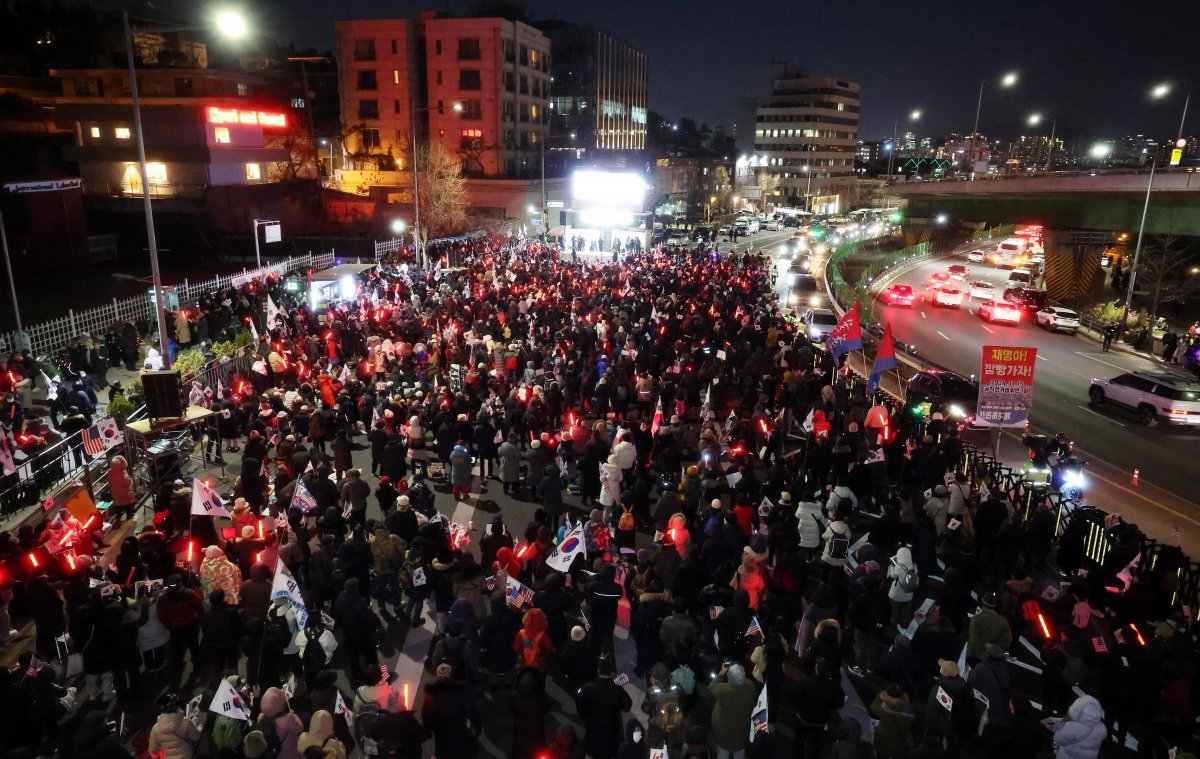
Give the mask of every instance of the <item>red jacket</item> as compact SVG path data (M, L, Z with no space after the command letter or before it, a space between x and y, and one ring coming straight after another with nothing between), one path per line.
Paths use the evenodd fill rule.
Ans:
M526 612L523 619L523 627L514 639L513 650L521 656L522 666L534 668L545 675L554 646L547 632L547 623L544 613L539 609L534 608Z

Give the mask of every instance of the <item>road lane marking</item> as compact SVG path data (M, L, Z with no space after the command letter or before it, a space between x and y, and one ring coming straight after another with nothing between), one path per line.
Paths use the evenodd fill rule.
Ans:
M1122 372L1127 371L1124 367L1100 359L1091 354L1085 352L1077 351L1075 353L1081 356L1122 371Z
M1037 353L1037 358L1044 361L1048 360L1045 356L1039 353L1038 355Z
M938 334L945 339L949 341L952 338L950 338L946 335L940 331L936 332Z
M986 325L981 325L983 329L984 329L990 333L995 334L995 333L996 332Z
M1081 409L1089 413L1121 427L1128 427L1125 423L1120 422L1110 417L1095 411L1083 405L1076 404L1076 407Z

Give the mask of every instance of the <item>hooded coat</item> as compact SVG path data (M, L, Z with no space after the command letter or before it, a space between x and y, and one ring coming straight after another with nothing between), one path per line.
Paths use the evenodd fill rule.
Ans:
M1085 695L1075 700L1068 710L1068 719L1060 723L1055 729L1053 740L1056 747L1056 759L1095 759L1099 754L1100 748L1107 737L1107 730L1103 720L1104 714L1100 702L1094 697Z
M243 582L239 591L239 596L243 610L243 619L248 624L254 621L264 619L271 604L270 596L273 576L270 568L264 564L257 564L252 567L249 579Z
M554 648L553 642L549 634L546 618L541 609L533 608L526 612L523 618L523 627L513 640L513 649L519 655L521 666L535 669L544 676L547 671Z
M300 752L298 748L298 740L305 727L299 717L288 709L286 696L280 688L271 687L264 692L260 702L261 712L259 716L259 722L272 722L280 744L278 759L300 759ZM332 724L328 727L332 733Z
M891 581L888 592L889 599L900 603L911 601L913 597L913 591L907 591L903 589L900 582L907 572L917 572L909 547L902 547L897 550L894 563L889 566L886 578Z
M795 516L798 521L798 530L801 548L812 550L818 548L821 543L822 526L820 521L824 515L820 504L812 501L801 501L796 509Z
M173 712L159 715L150 732L148 747L150 753L163 759L191 759L195 754L201 735L195 724L180 712Z
M332 715L327 710L316 710L311 717L308 731L301 733L297 742L297 750L302 757L309 747L315 746L321 749L323 759L346 759L347 752L344 745L333 734L334 725Z
M879 759L900 759L908 756L911 747L912 729L915 717L910 708L907 694L903 693L894 698L885 691L881 691L870 704L870 714L880 722L874 729L874 746Z
M621 714L632 709L632 700L624 688L615 684L611 678L600 678L582 686L575 697L577 711L584 726L584 746L588 755L597 759L612 759L617 752L621 739Z
M449 455L451 485L458 487L469 487L473 479L471 457L465 446L455 445Z
M499 464L498 469L498 475L502 483L517 483L520 478L520 470L521 454L516 445L509 441L505 441L498 449Z
M111 460L108 481L113 507L125 507L133 504L133 482L128 473L128 461L122 456L118 455Z

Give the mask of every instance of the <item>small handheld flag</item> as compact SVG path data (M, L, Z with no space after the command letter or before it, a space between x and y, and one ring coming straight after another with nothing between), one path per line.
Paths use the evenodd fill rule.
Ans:
M202 516L231 518L230 512L226 509L223 500L215 490L201 479L194 478L193 483L191 508L190 515L195 516Z
M251 710L237 691L226 679L220 679L216 693L208 708L209 711L239 720L251 721Z

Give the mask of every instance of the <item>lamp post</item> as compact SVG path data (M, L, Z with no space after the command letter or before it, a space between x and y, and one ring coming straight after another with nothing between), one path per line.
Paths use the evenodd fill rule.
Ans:
M806 165L801 168L807 174L805 197L805 211L811 215L811 191L812 169L811 165Z
M11 263L6 231L3 215L0 212L0 246L4 256L17 329L16 338L16 345L10 347L18 350L27 348L23 343L25 340Z
M889 150L888 172L889 182L892 175L894 157L897 149L898 118L894 120L894 125L890 152ZM918 109L912 111L909 116L909 121L915 122L921 118L922 111Z
M1009 88L1017 84L1018 76L1016 72L1009 72L997 80L981 79L973 128L970 136L971 148L969 155L969 159L972 163L971 173L974 174L974 164L976 160L975 147L976 149L976 136L978 133L982 102L983 95L986 83L990 81L997 81L1002 88Z
M147 240L150 259L157 327L164 368L170 368L170 352L168 348L164 301L148 172L132 37L128 11L122 15L130 82L131 102L142 190L144 215L147 229ZM236 13L225 11L216 16L217 26L224 35L233 38L244 36L247 30L245 21ZM155 28L143 28L147 32L176 32L193 30L195 27L168 26Z
M253 226L255 242L256 260L257 269L262 267L258 231L260 226L266 226L281 223L277 220L273 220L253 219Z
M321 145L328 145L330 159L327 173L331 182L334 169L334 148L333 141L321 137L320 142Z
M1056 119L1053 119L1048 144L1048 154L1046 168L1047 173L1051 173L1053 169L1054 140L1056 129ZM1043 121L1043 117L1039 112L1029 115L1028 122L1031 126L1035 126L1039 124Z

